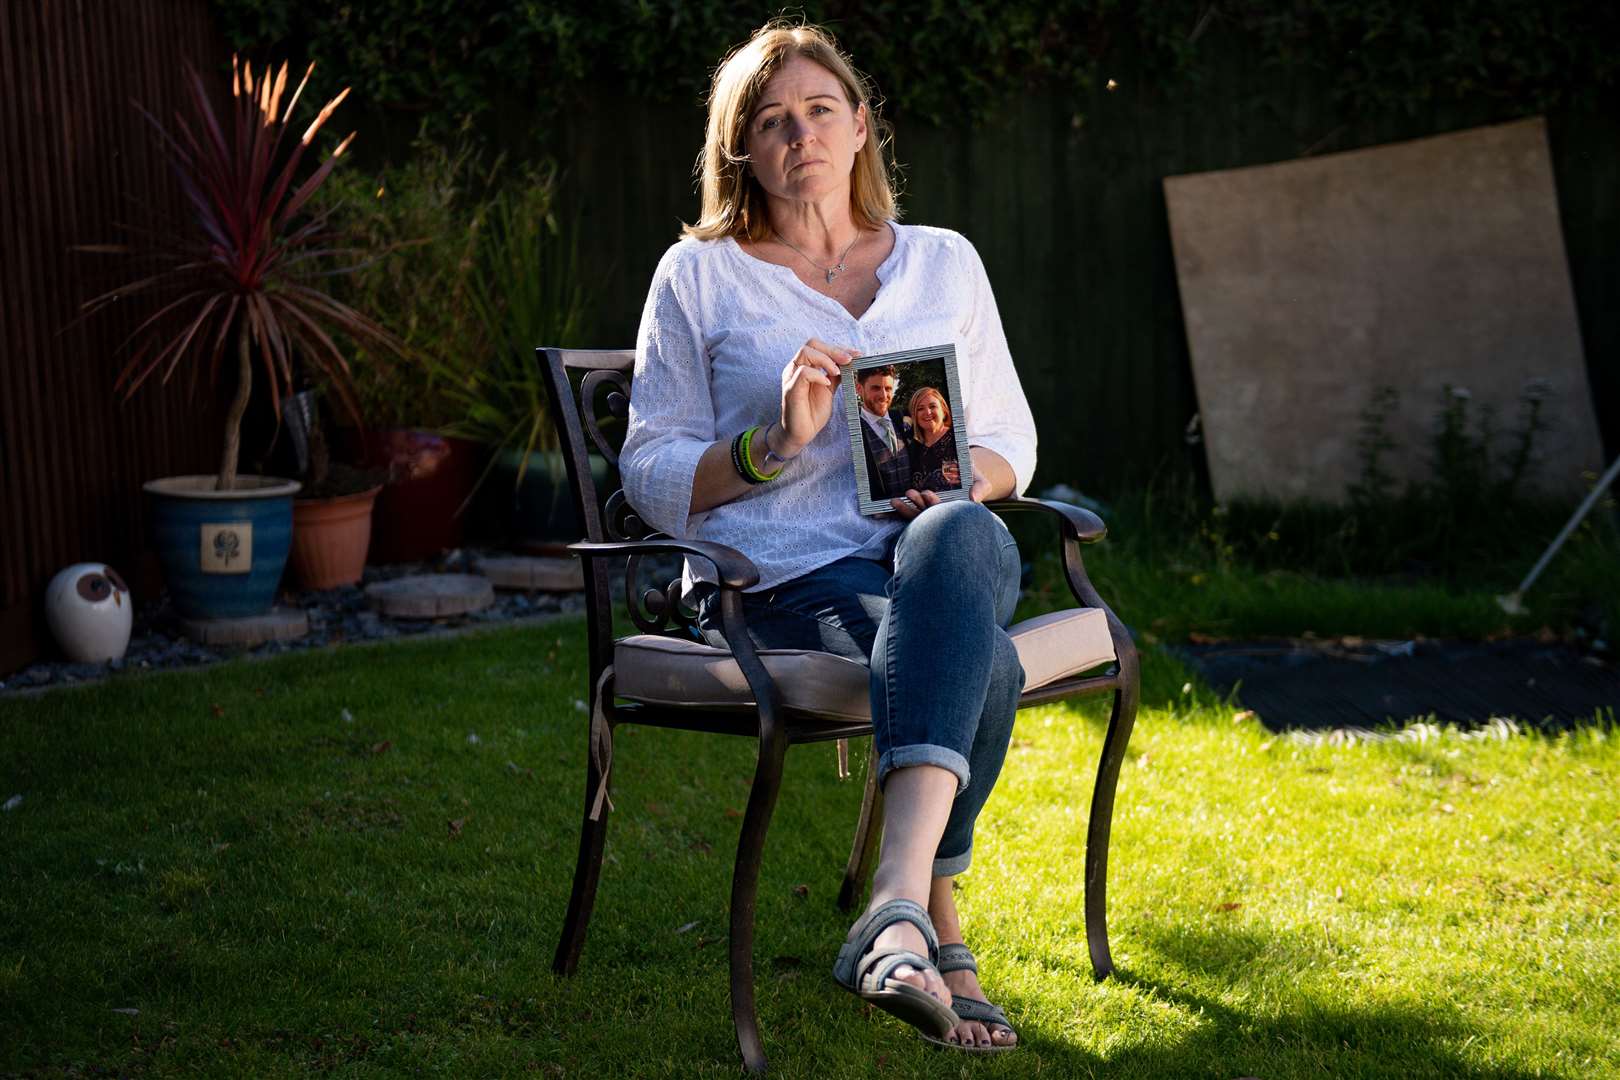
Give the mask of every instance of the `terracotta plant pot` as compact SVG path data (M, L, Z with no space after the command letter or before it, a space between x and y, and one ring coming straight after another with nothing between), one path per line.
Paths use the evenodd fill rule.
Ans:
M381 487L355 494L328 498L295 500L293 507L293 531L290 563L295 580L306 590L323 590L356 584L361 579L370 543L373 507Z

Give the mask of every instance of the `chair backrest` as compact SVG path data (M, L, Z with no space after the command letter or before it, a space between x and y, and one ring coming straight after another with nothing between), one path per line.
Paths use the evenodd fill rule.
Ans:
M586 533L581 539L600 542L649 539L658 535L637 515L625 497L618 471L619 457L627 432L634 352L630 350L580 350L543 347L537 350L538 361L545 370L553 420L563 454L576 511ZM638 581L642 556L583 558L593 680L612 657L613 609L610 583L614 565L623 565L628 616L642 632L690 639L699 636L679 599L680 577L659 587L640 588Z

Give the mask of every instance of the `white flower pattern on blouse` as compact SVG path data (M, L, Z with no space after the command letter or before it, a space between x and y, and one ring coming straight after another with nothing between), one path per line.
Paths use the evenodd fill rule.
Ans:
M965 414L954 422L971 444L994 450L1012 466L1019 494L1027 488L1036 464L1036 436L1032 416L1011 360L993 294L977 251L961 234L939 228L893 224L895 248L876 272L881 286L870 308L860 317L799 281L791 270L751 257L733 240L681 240L668 249L654 274L639 329L627 436L619 463L628 500L645 522L671 536L720 542L740 550L758 566L762 590L852 554L881 555L902 521L860 515L842 390L836 396L830 422L775 481L751 488L739 498L698 514L688 515L697 462L710 444L780 417L781 370L807 339L816 338L871 354L954 343ZM705 560L691 559L686 581L715 579Z

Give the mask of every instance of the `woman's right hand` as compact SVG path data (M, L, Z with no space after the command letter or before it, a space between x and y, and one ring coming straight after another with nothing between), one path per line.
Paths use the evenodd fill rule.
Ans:
M781 422L785 444L778 452L785 457L793 457L814 439L831 418L833 400L841 378L841 369L860 355L859 351L812 338L807 341L784 369L782 375Z

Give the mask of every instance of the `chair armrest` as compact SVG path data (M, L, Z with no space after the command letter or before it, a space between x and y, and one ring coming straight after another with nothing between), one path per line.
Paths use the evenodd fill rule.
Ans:
M1064 537L1084 543L1091 543L1103 539L1107 531L1105 523L1096 514L1082 508L1056 501L1018 497L987 502L987 508L998 514L1013 511L1035 511L1055 516L1059 519L1059 526Z
M1062 541L1062 563L1066 581L1075 600L1083 607L1099 608L1107 612L1112 632L1117 619L1089 580L1080 552L1080 544L1096 542L1106 536L1106 525L1098 516L1090 511L1063 502L1023 498L990 501L985 505L994 512L1003 513L1010 511L1035 511L1057 517Z
M628 556L646 554L675 552L707 559L715 566L722 588L733 589L746 589L758 583L760 575L758 569L744 554L729 546L713 542L667 538L636 541L602 542L582 541L567 545L567 550L582 556Z
M729 546L713 542L660 537L656 539L614 542L582 541L567 545L567 550L583 557L634 556L657 553L679 553L707 559L714 565L720 580L720 631L758 703L761 739L779 739L780 693L768 671L760 660L747 629L742 603L742 591L760 581L758 568L744 554ZM645 628L632 608L631 617Z

